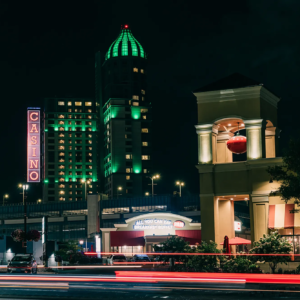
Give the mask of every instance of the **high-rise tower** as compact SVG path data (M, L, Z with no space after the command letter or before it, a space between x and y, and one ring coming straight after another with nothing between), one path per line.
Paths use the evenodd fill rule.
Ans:
M96 87L96 101L98 110L99 122L99 157L100 171L98 175L100 190L111 197L126 197L143 195L149 189L147 176L151 169L151 104L147 96L147 91L146 80L147 72L146 67L147 63L146 54L143 48L133 35L128 25L123 25L117 38L110 46L103 60L99 51L96 55L95 73Z

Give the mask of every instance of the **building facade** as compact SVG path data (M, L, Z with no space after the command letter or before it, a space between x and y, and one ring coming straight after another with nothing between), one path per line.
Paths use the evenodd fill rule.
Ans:
M98 126L99 134L99 171L100 175L99 180L100 191L106 194L111 198L118 197L125 197L140 196L149 190L147 177L151 171L151 103L147 96L147 84L146 86L147 66L146 54L140 43L134 38L128 25L123 25L119 35L109 48L103 60L99 51L96 55L95 72L96 100L99 117L99 122Z
M97 193L97 184L98 180L97 171L97 118L96 109L94 101L90 99L58 98L46 98L44 105L44 116L42 142L43 164L43 176L44 180L43 197L43 202L64 201L79 201L86 200L86 194Z

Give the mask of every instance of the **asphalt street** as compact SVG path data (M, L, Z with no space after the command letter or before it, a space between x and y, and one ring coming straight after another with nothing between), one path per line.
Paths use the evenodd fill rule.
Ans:
M288 290L286 285L263 285L239 283L198 282L173 281L169 279L160 282L150 279L146 281L142 278L137 278L133 280L126 278L121 278L116 283L116 277L112 275L87 276L53 275L9 275L0 275L0 298L3 299L106 299L118 299L122 298L131 299L201 299L260 299L299 299L300 295L300 289L295 285L291 285Z

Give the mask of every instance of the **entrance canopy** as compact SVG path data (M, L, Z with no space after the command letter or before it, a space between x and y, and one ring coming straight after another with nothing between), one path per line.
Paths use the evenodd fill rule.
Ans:
M236 238L229 239L229 245L240 245L251 244L251 241L249 240L238 237L234 237ZM220 244L222 245L225 243L223 242Z

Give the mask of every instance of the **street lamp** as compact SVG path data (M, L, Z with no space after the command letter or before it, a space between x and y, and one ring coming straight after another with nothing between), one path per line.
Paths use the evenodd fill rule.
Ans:
M43 200L39 199L38 198L37 203L41 203L42 201Z
M146 191L145 196L149 196L149 192L147 192Z
M154 179L159 179L160 177L160 175L158 174L155 175L151 177L150 176L146 176L152 180L152 185L151 183L152 187L152 198L154 195Z
M80 240L79 243L81 246L81 252L83 252L83 247L82 246L84 242L83 240Z
M181 189L184 185L184 182L177 181L176 184L177 185L179 186L179 195L181 198Z
M3 197L3 207L5 203L5 199L9 198L9 195L8 194L4 194Z
M27 223L26 225L27 219L27 208L25 198L25 191L28 190L29 186L28 184L19 184L18 187L21 188L22 188L23 199L24 215L24 232L26 236L26 229L27 229L26 227ZM24 241L23 247L27 247L26 241Z
M119 194L119 190L121 192L122 191L122 187L120 185L117 189L117 200L119 196L120 195L121 197L122 194Z
M85 200L87 200L87 184L90 184L90 182L88 179L87 181L83 179L82 180L82 181L80 182L85 183Z

